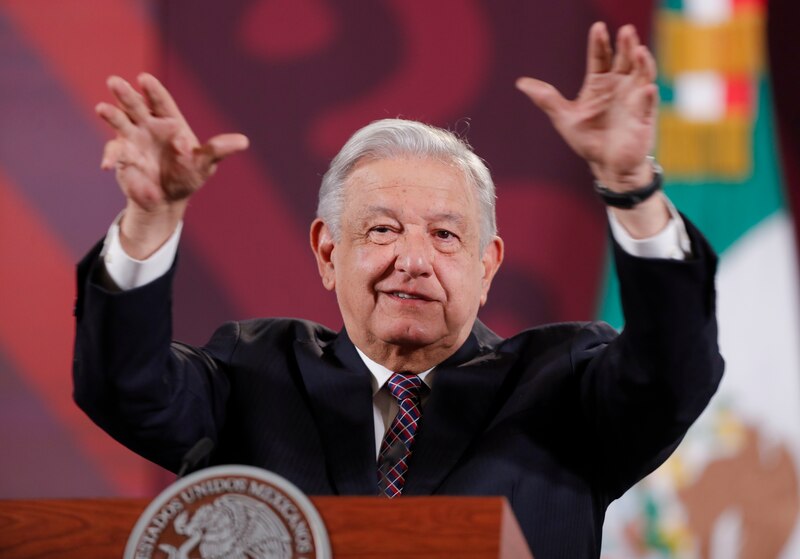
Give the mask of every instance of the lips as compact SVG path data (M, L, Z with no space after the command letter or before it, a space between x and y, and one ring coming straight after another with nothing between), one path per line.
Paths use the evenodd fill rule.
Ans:
M392 295L402 299L424 299L420 296L416 295L407 293L399 292L393 292Z
M395 299L403 301L420 301L427 302L434 301L434 299L424 294L416 292L408 291L387 291L389 290L383 292Z

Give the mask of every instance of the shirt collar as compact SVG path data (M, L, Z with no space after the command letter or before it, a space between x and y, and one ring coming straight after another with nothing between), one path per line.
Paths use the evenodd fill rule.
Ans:
M395 372L373 361L357 347L355 348L359 355L371 373L371 382L373 395L374 397L388 381ZM435 367L432 367L418 375L422 381L429 389L432 388L432 382L433 380L432 373Z

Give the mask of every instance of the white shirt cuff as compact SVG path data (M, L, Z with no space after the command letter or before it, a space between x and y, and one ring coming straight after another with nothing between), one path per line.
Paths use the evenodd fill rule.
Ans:
M100 255L103 260L109 277L116 285L120 289L124 291L140 287L157 279L167 273L175 260L182 228L182 222L178 224L173 234L157 251L145 260L137 260L130 257L124 250L119 239L119 223L123 214L121 212L111 225L105 238L104 245Z
M691 243L683 220L670 200L664 196L671 218L665 227L656 235L642 239L634 239L619 222L611 210L607 210L612 234L617 243L630 255L638 257L683 260L691 255Z

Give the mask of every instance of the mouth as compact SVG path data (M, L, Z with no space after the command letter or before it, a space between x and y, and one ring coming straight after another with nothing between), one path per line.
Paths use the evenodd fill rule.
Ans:
M394 299L402 301L414 301L429 302L434 300L430 298L418 293L413 293L397 291L393 291L391 292L387 292L385 293Z

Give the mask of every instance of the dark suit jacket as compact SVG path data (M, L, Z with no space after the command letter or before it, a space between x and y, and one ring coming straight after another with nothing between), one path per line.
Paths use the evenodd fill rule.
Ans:
M437 368L432 392L424 407L404 490L405 495L503 495L510 501L536 559L598 557L606 506L666 458L710 399L720 379L723 365L717 349L713 278L715 259L702 237L690 226L695 258L683 262L634 258L615 250L627 326L621 335L603 323L548 324L503 340L477 321L465 345ZM208 463L240 463L263 467L286 477L308 494L377 494L370 374L344 331L337 334L314 322L291 319L261 319L223 325L202 349L171 342L171 274L127 293L108 292L92 280L99 268L98 247L80 264L74 373L76 401L94 421L127 447L174 471L184 453L204 435L217 443Z

